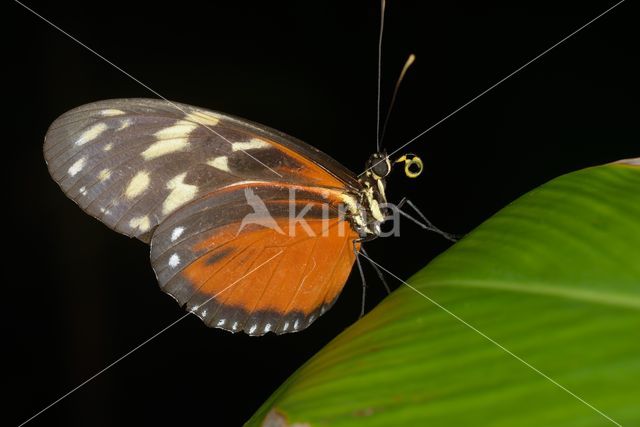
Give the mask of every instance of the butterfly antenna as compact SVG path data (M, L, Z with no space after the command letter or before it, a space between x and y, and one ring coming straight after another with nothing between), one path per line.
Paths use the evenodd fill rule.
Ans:
M404 65L396 83L390 105L388 109L384 123L382 128L382 132L380 138L380 145L382 144L385 135L388 122L401 84L408 70L415 60L415 55L411 53ZM380 150L380 147L377 148Z
M362 303L361 307L360 318L364 316L365 310L366 287L366 281L360 259L360 255L358 250L355 246L355 241L354 243L354 253L356 257L356 261L361 279L362 283Z
M385 10L386 4L385 0L381 0L381 7L380 26L378 46L378 66L377 89L377 115L376 144L377 152L380 152L381 145L380 130L380 120L381 98L381 84L382 62L382 42L383 38L384 24Z
M363 249L365 248L361 247L360 250L364 255L366 260L369 262L372 267L373 267L386 290L388 294L392 293L391 292L390 288L383 275L382 272L374 262L369 258L368 253Z

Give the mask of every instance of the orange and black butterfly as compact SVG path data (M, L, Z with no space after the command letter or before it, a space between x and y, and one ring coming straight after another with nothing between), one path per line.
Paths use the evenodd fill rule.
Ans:
M121 99L96 102L73 109L55 120L46 134L44 152L50 173L66 194L88 213L120 233L137 238L151 244L151 262L161 288L210 326L257 336L270 331L278 334L300 331L308 326L335 303L349 275L362 242L377 237L385 217L385 178L391 170L391 163L386 153L374 153L368 161L366 172L358 177L329 156L301 141L261 125L227 115L173 102L149 99Z

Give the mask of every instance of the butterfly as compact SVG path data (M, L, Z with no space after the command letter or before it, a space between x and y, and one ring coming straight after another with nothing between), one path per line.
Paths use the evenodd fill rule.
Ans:
M197 107L157 99L118 99L94 102L66 112L52 123L45 136L44 155L50 174L68 197L111 229L150 244L151 264L161 288L209 326L251 335L280 334L303 330L333 305L348 278L362 243L378 237L386 217L385 179L393 166L385 152L376 152L368 159L366 171L359 177L326 154L301 141L257 123ZM416 176L415 166L423 167L419 159L402 157L407 175Z

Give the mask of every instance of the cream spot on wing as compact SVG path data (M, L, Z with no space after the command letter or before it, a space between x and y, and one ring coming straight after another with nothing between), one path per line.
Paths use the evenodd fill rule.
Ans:
M68 170L68 174L73 177L74 176L83 169L86 164L86 157L82 157L72 164L72 165Z
M167 184L167 189L172 190L163 203L162 208L162 213L166 215L184 204L194 198L197 192L198 188L197 186L183 183L187 174L186 172L172 178Z
M110 151L113 147L113 143L108 143L103 147L103 151Z
M225 324L226 320L227 319L221 319L217 322L217 326L223 326Z
M101 181L99 182L104 182L110 178L111 174L111 170L107 168L104 168L106 169L103 169L98 173L97 178Z
M226 172L230 172L230 170L228 164L228 158L225 156L220 156L211 159L207 161L207 165L211 166L218 169Z
M115 130L117 131L121 131L125 129L130 126L133 122L133 120L129 118L126 118L120 122L120 126Z
M216 126L219 122L219 118L214 115L214 114L202 111L193 111L185 116L185 119L204 125L212 126Z
M178 227L177 227L172 230L171 239L172 242L176 241L183 233L185 229L184 227L180 226Z
M125 196L130 199L134 198L144 192L148 187L150 183L150 179L148 171L140 171L133 177L129 183L125 192Z
M108 126L104 123L97 123L82 133L78 140L74 143L78 146L80 146L95 139L108 129Z
M180 259L179 255L175 254L172 254L169 260L169 265L172 269L173 268L177 267L180 263Z
M184 137L182 138L178 138L161 140L154 143L141 153L145 160L150 160L174 152L183 150L187 147L188 143L188 138Z
M267 142L261 139L254 138L247 142L238 142L232 143L232 149L233 151L257 149L269 148L271 145Z
M101 110L101 115L107 117L116 116L125 114L125 112L121 110L115 109L106 109L102 111Z
M198 124L183 120L178 120L174 125L160 130L153 135L158 139L168 139L183 138L188 136L192 131L198 127Z
M139 230L144 232L149 230L150 226L150 222L149 217L145 215L146 216L141 216L132 218L129 222L129 226L134 229L139 229Z
M82 186L79 190L79 191L83 196L87 195L87 191L85 186Z
M253 324L249 330L249 333L252 334L256 331L257 327L257 326L255 323L254 326Z

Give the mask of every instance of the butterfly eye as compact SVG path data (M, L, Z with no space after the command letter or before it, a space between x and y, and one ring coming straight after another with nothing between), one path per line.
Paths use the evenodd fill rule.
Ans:
M388 174L390 170L389 165L387 162L382 159L380 159L372 168L373 173L377 176L380 177L384 177Z
M371 170L376 177L383 178L387 176L390 172L391 166L387 158L386 154L374 153L369 159L367 163L367 169Z

